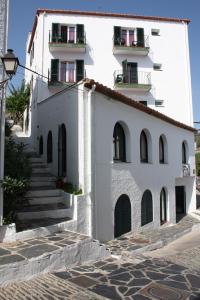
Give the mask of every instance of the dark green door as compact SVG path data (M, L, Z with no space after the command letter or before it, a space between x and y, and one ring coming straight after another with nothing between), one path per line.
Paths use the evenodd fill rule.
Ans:
M177 186L175 187L176 203L176 216L177 222L184 216L186 215L186 199L185 186Z
M118 237L130 231L131 231L131 204L128 196L124 194L125 195L121 195L118 200L115 207L114 224L114 237Z

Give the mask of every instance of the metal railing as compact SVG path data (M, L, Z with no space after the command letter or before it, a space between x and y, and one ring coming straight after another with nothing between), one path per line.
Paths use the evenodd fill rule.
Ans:
M131 84L151 85L151 73L149 72L145 72L141 71L135 72L131 71L131 70L124 73L123 72L122 70L116 70L114 74L114 78L115 84Z
M71 40L69 38L67 35L68 34L54 34L50 29L49 34L49 43L52 44L65 44L84 45L82 46L86 45L86 38L85 34L82 36L77 37Z
M126 47L137 48L149 48L149 36L145 35L143 41L135 40L130 43L126 39L122 38L117 38L113 37L113 40L114 46Z
M190 164L182 164L182 169L183 177L191 176L190 175Z

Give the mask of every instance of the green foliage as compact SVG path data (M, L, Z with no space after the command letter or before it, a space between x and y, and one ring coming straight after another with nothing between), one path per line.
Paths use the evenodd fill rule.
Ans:
M29 186L29 181L31 173L31 169L29 160L27 156L24 151L25 149L25 145L21 143L22 144L16 144L12 138L6 138L5 143L5 176L3 181L1 182L4 190L4 218L5 223L11 223L16 221L16 211L19 206L23 200L23 197Z
M200 136L198 133L195 137L196 145L197 148L200 148Z
M200 176L200 153L196 153L195 155L196 165L196 175L199 176Z
M83 193L82 190L83 189L78 189L76 186L71 183L64 183L63 186L63 190L68 193L76 195L79 195Z
M10 115L14 122L14 124L16 124L20 123L23 119L23 114L29 103L30 93L30 85L26 85L24 81L23 80L21 86L16 89L12 84L10 89L9 87L10 92L10 96L7 97L6 102L6 107L7 111Z

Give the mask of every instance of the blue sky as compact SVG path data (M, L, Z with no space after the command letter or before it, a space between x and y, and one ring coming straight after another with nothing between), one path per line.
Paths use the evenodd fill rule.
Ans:
M31 31L35 15L37 8L47 8L85 10L111 12L126 13L169 17L184 18L188 18L192 21L189 25L190 57L191 64L192 84L193 99L194 119L196 121L200 121L200 106L199 104L200 98L200 36L199 32L200 26L200 0L10 0L10 7L9 38L8 47L13 49L21 64L25 64L25 48L28 32ZM19 68L17 75L13 82L16 86L23 78L23 69Z

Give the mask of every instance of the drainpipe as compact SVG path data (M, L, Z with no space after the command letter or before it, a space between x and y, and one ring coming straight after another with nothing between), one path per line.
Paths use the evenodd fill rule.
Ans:
M86 146L86 166L85 164L86 170L86 194L88 198L89 214L89 234L93 237L97 236L96 235L96 231L95 214L96 209L95 206L94 184L95 180L93 177L95 176L94 167L95 160L94 159L94 155L93 134L94 128L92 105L92 96L95 90L96 86L97 85L93 85L91 90L88 93L87 101L86 106L86 140L85 138Z

